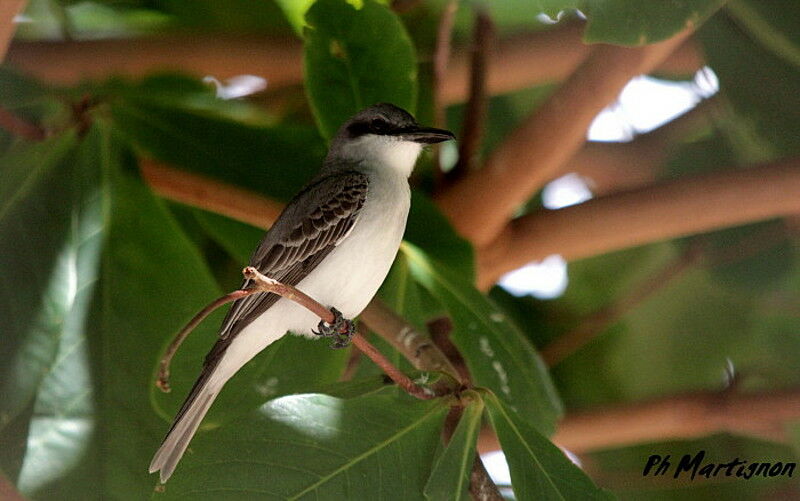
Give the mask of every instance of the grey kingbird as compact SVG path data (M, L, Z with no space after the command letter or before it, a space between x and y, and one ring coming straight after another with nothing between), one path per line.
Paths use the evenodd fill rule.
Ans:
M333 139L320 172L290 201L252 255L250 264L267 277L295 286L322 304L338 309L343 317L354 318L366 307L384 280L397 253L405 229L410 203L409 177L423 145L454 139L454 134L445 130L421 127L409 113L391 104L378 104L365 109L346 122ZM201 374L187 397L149 467L150 472L159 471L162 483L170 477L202 420L225 383L249 360L289 331L302 335L314 336L313 328L320 325L319 318L298 304L270 293L257 293L235 301L221 325L218 340L206 357Z

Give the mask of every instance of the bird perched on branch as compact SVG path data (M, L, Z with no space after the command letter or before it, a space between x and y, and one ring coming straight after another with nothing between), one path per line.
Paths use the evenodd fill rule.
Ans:
M409 177L423 145L454 139L454 134L445 130L421 127L409 113L391 104L377 104L361 111L344 124L333 139L321 170L289 203L255 250L249 264L266 276L297 288L330 308L337 320L332 324L326 324L300 305L271 293L257 293L235 301L221 325L218 340L206 357L202 370L150 465L149 472L159 471L162 483L171 476L199 425L224 385L247 361L288 332L309 336L320 335L336 337L334 347L346 345L342 332L352 335L352 318L358 315L374 296L387 274L398 250L405 229L410 203Z

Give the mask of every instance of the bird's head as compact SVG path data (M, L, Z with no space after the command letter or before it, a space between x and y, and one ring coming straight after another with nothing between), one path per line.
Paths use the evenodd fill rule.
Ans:
M372 162L392 168L409 176L423 146L453 139L454 135L450 131L420 126L411 114L396 106L386 103L381 103L369 107L356 114L341 127L331 143L328 159Z

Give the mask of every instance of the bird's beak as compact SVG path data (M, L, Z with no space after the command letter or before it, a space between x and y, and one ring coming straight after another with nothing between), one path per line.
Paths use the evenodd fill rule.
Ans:
M432 144L455 139L455 137L453 133L447 130L435 128L421 127L414 127L414 128L403 132L401 135L404 140L425 144Z

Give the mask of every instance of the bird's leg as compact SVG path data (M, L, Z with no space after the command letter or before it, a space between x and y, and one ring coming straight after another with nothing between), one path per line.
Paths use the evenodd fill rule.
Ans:
M318 331L311 331L316 335L333 338L332 349L340 349L348 346L353 336L356 333L355 324L352 320L344 318L341 312L332 307L330 310L334 317L333 323L329 323L321 320L318 325Z

